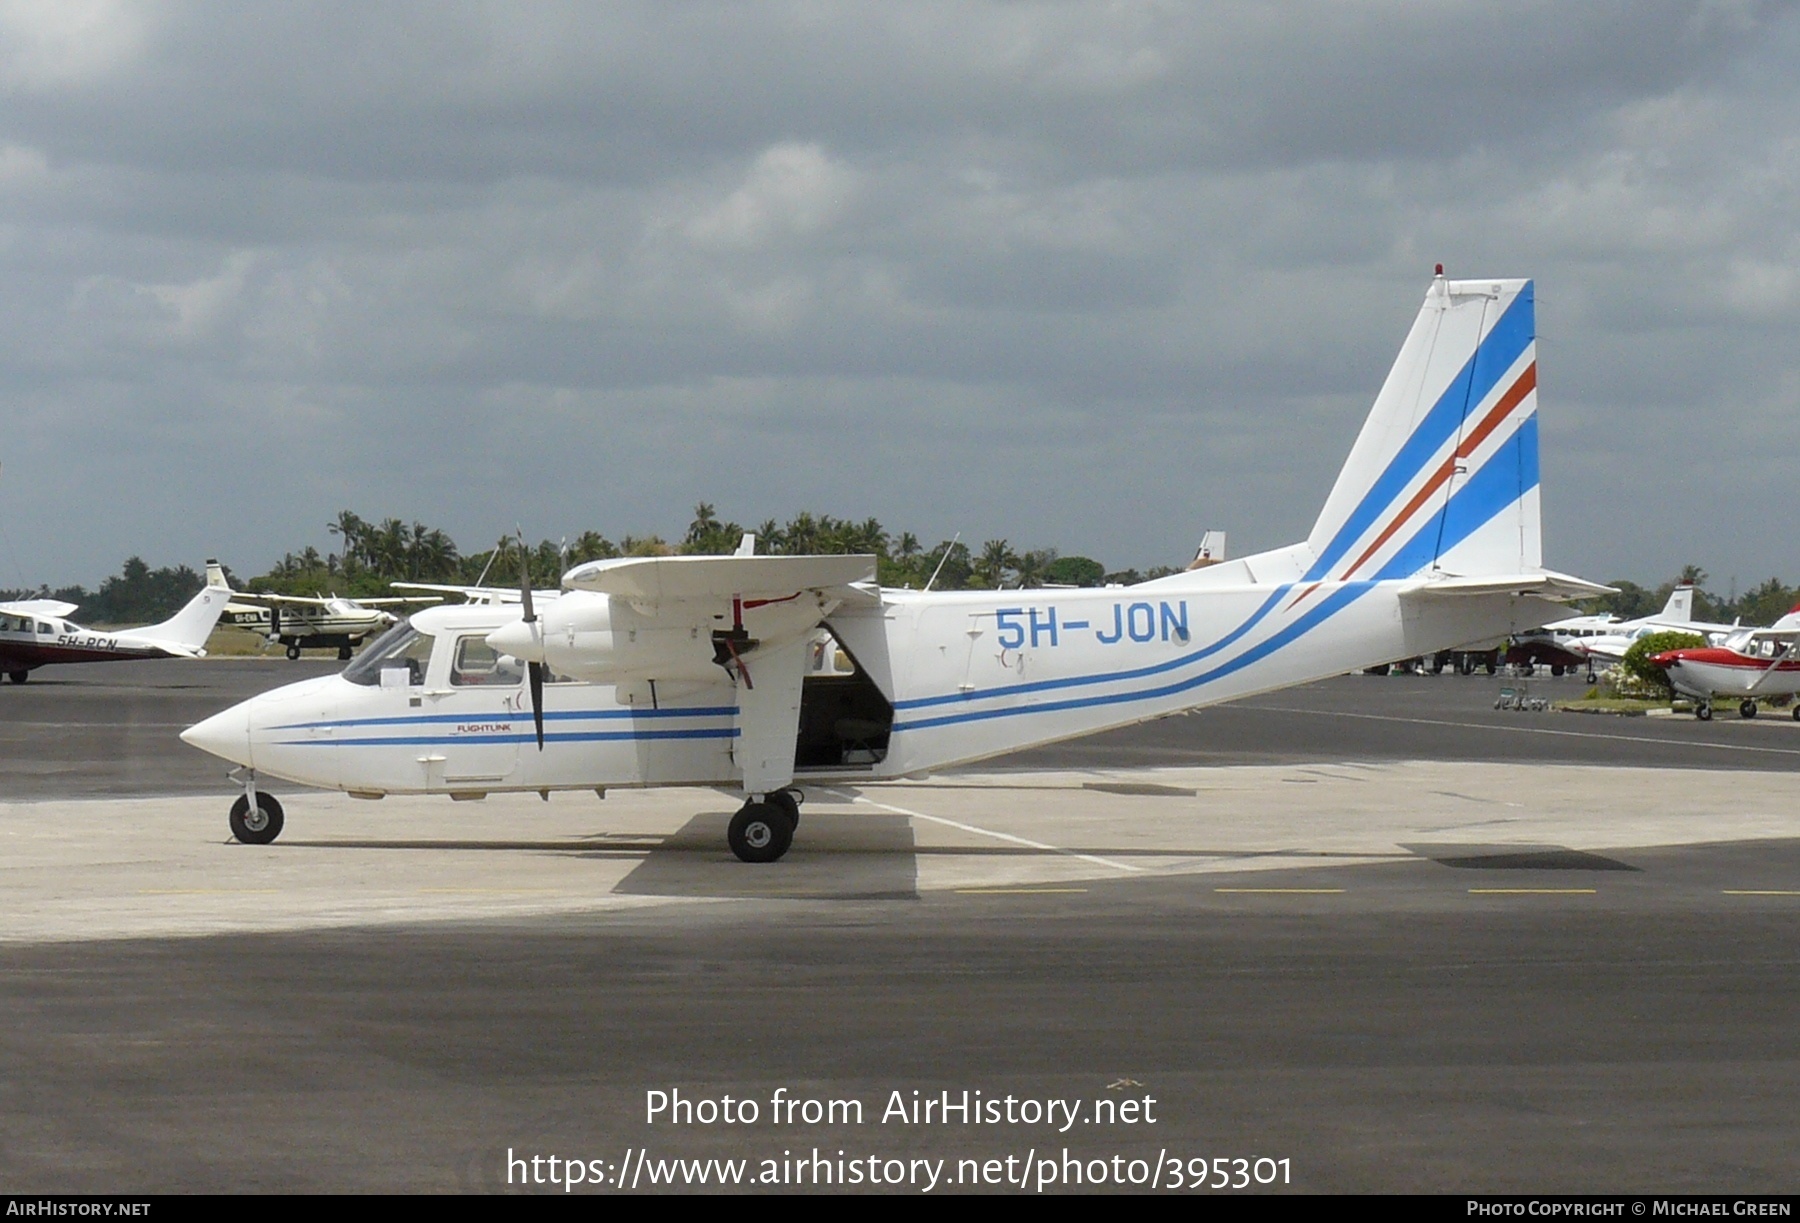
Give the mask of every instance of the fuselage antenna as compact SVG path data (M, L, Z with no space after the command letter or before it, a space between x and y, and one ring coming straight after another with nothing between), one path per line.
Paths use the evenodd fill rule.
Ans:
M929 591L960 539L960 532L957 532L944 553L930 578L923 589Z

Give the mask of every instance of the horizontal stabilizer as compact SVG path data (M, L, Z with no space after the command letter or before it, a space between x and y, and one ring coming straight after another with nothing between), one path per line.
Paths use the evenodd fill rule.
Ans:
M801 590L846 587L875 578L876 559L872 554L813 556L693 556L622 558L594 561L572 568L562 579L567 588L597 592L643 602L691 598L750 596L786 596Z
M1576 577L1548 571L1532 573L1440 577L1425 580L1401 593L1403 598L1453 597L1496 594L1529 594L1552 599L1587 598L1616 592L1616 588L1590 582Z

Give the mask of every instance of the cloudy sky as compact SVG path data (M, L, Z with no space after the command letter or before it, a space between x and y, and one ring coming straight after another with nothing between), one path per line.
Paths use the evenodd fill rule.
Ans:
M1642 0L1613 4L382 4L214 4L0 0L0 586L99 582L126 556L260 572L291 547L332 545L324 526L340 509L426 521L474 548L521 523L528 535L681 533L699 499L746 523L812 509L916 532L1084 552L1115 568L1183 561L1205 528L1227 529L1234 554L1303 538L1440 260L1456 275L1537 278L1547 564L1591 577L1655 581L1697 562L1718 587L1800 575L1794 528L1800 442L1800 12L1791 4Z

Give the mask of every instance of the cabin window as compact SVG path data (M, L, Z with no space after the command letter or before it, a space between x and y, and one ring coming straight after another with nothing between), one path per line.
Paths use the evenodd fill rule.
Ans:
M516 686L522 681L524 668L518 660L509 655L498 654L479 634L458 639L449 682L454 686Z

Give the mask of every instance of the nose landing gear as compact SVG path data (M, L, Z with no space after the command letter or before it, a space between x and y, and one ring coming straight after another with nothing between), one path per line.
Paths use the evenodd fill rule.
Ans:
M257 790L254 772L238 768L230 773L230 780L243 784L244 792L231 807L228 820L233 837L242 844L269 844L276 840L284 827L284 813L281 804L271 795Z

